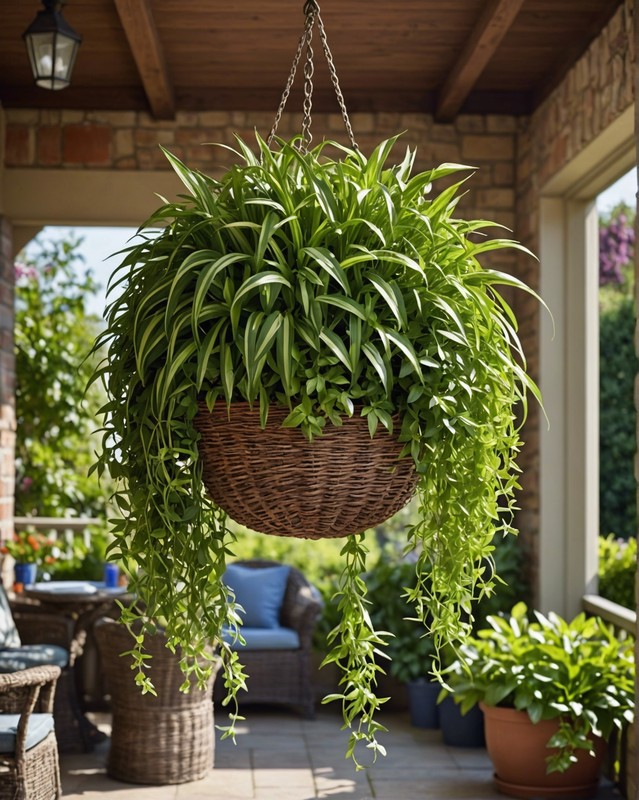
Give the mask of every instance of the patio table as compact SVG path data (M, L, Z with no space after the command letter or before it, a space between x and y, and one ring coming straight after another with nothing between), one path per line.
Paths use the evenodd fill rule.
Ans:
M96 620L110 613L113 609L116 598L124 602L130 602L131 596L125 587L107 588L104 583L89 581L52 581L44 583L38 583L25 587L22 597L35 604L45 612L62 616L73 621L73 634L69 649L76 659L82 655L87 638ZM92 750L94 746L106 737L84 714L79 700L72 711L80 739L79 745L81 749L87 752ZM84 693L81 677L81 669L74 668L77 697L82 698Z

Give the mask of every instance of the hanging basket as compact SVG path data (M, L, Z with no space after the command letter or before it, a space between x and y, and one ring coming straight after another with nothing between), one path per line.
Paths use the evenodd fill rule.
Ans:
M385 521L403 507L414 494L418 478L411 457L398 458L403 446L382 428L371 440L366 419L359 416L345 419L342 427L327 425L322 435L309 442L299 429L280 427L289 410L271 406L265 430L260 427L259 407L250 408L247 403L233 403L228 414L225 405L219 403L211 414L203 401L194 423L200 433L199 454L203 464L203 481L212 499L236 522L263 533L312 539L341 537L366 530Z

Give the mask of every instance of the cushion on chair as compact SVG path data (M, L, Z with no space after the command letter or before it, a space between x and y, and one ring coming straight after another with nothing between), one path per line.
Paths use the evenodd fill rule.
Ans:
M19 647L21 643L17 628L13 619L8 599L1 585L0 586L0 648L7 647Z
M63 648L55 645L39 644L34 644L0 649L0 673L10 673L37 666L48 665L58 666L63 669L67 666L69 659L69 653Z
M246 642L245 646L233 641L233 635L228 629L223 632L223 638L232 645L233 649L260 650L282 650L299 649L300 645L299 635L296 631L291 629L282 627L270 628L263 628L247 627L243 626L241 632Z
M227 568L224 579L227 586L234 591L236 602L243 606L244 612L241 616L244 626L251 628L265 628L269 629L278 628L280 610L284 597L290 571L290 567L286 565L260 568L251 568L231 563Z
M43 741L48 734L54 730L54 722L52 714L41 714L37 713L30 716L27 732L26 741L26 749L28 750ZM20 716L19 714L0 714L0 753L9 754L15 753L18 727Z

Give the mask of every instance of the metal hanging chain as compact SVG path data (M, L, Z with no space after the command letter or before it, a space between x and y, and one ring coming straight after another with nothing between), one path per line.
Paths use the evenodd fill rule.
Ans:
M281 98L279 106L271 129L267 139L267 145L270 147L277 130L293 84L302 53L304 49L309 31L314 23L314 16L307 15L304 30L299 42L298 47L292 65L291 71Z
M304 92L302 126L302 138L300 150L305 154L308 150L312 141L311 127L312 119L311 115L312 105L314 62L313 63L314 53L312 47L312 38L313 30L310 26L306 40L306 57L304 67Z
M311 44L314 24L317 22L323 50L326 58L333 87L336 95L350 143L353 149L358 149L337 75L317 0L306 0L304 7L304 13L306 17L304 31L300 39L289 77L280 101L273 125L267 139L267 143L270 148L290 93L304 48L306 48L306 56L304 68L304 91L301 151L306 153L312 141L311 127L312 119L311 115L312 105L314 62L314 53Z
M319 13L319 8L318 6L317 17L317 23L324 52L327 62L331 79L336 95L350 143L353 149L357 150L358 146L355 140L353 130L344 99L339 82L331 51L329 47L326 33L323 22Z

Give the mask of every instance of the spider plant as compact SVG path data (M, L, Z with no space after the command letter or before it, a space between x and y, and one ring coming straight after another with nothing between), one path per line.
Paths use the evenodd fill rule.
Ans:
M511 240L485 236L493 222L460 220L454 215L464 178L435 193L433 183L471 168L450 163L412 176L414 153L408 150L400 164L386 166L397 137L382 142L367 159L360 151L326 141L305 154L297 141L281 141L273 151L257 136L257 155L238 137L233 164L219 180L190 169L167 151L167 159L190 192L176 203L165 202L141 228L142 241L128 248L112 282L106 329L95 344L107 354L94 377L104 381L110 398L104 409L103 449L95 468L108 471L118 483L115 499L123 517L114 523L113 557L131 565L131 587L144 603L145 611L124 611L127 625L139 615L164 619L169 643L181 646L184 674L204 678L195 658L210 640L218 640L231 710L228 736L237 717L235 700L246 679L235 651L219 636L223 627L240 628L238 610L222 581L234 539L225 514L204 492L195 418L200 398L212 406L244 400L259 407L263 425L273 404L290 411L285 422L310 440L353 414L366 417L371 436L396 433L418 472L419 521L406 532L406 549L417 551L415 586L407 593L417 618L426 621L437 645L463 640L472 625L471 600L492 591L485 569L496 530L511 531L513 494L517 487L515 463L528 392L538 393L527 374L512 312L496 287L503 284L527 289L517 279L481 265L479 259L494 250L524 247ZM367 611L364 535L346 536L339 602L341 621L330 634L327 661L337 662L343 675L340 693L327 699L341 702L346 726L351 728L349 754L362 739L375 755L382 750L374 714L383 701L374 695L386 634L374 630ZM150 687L142 637L135 642L139 684Z

